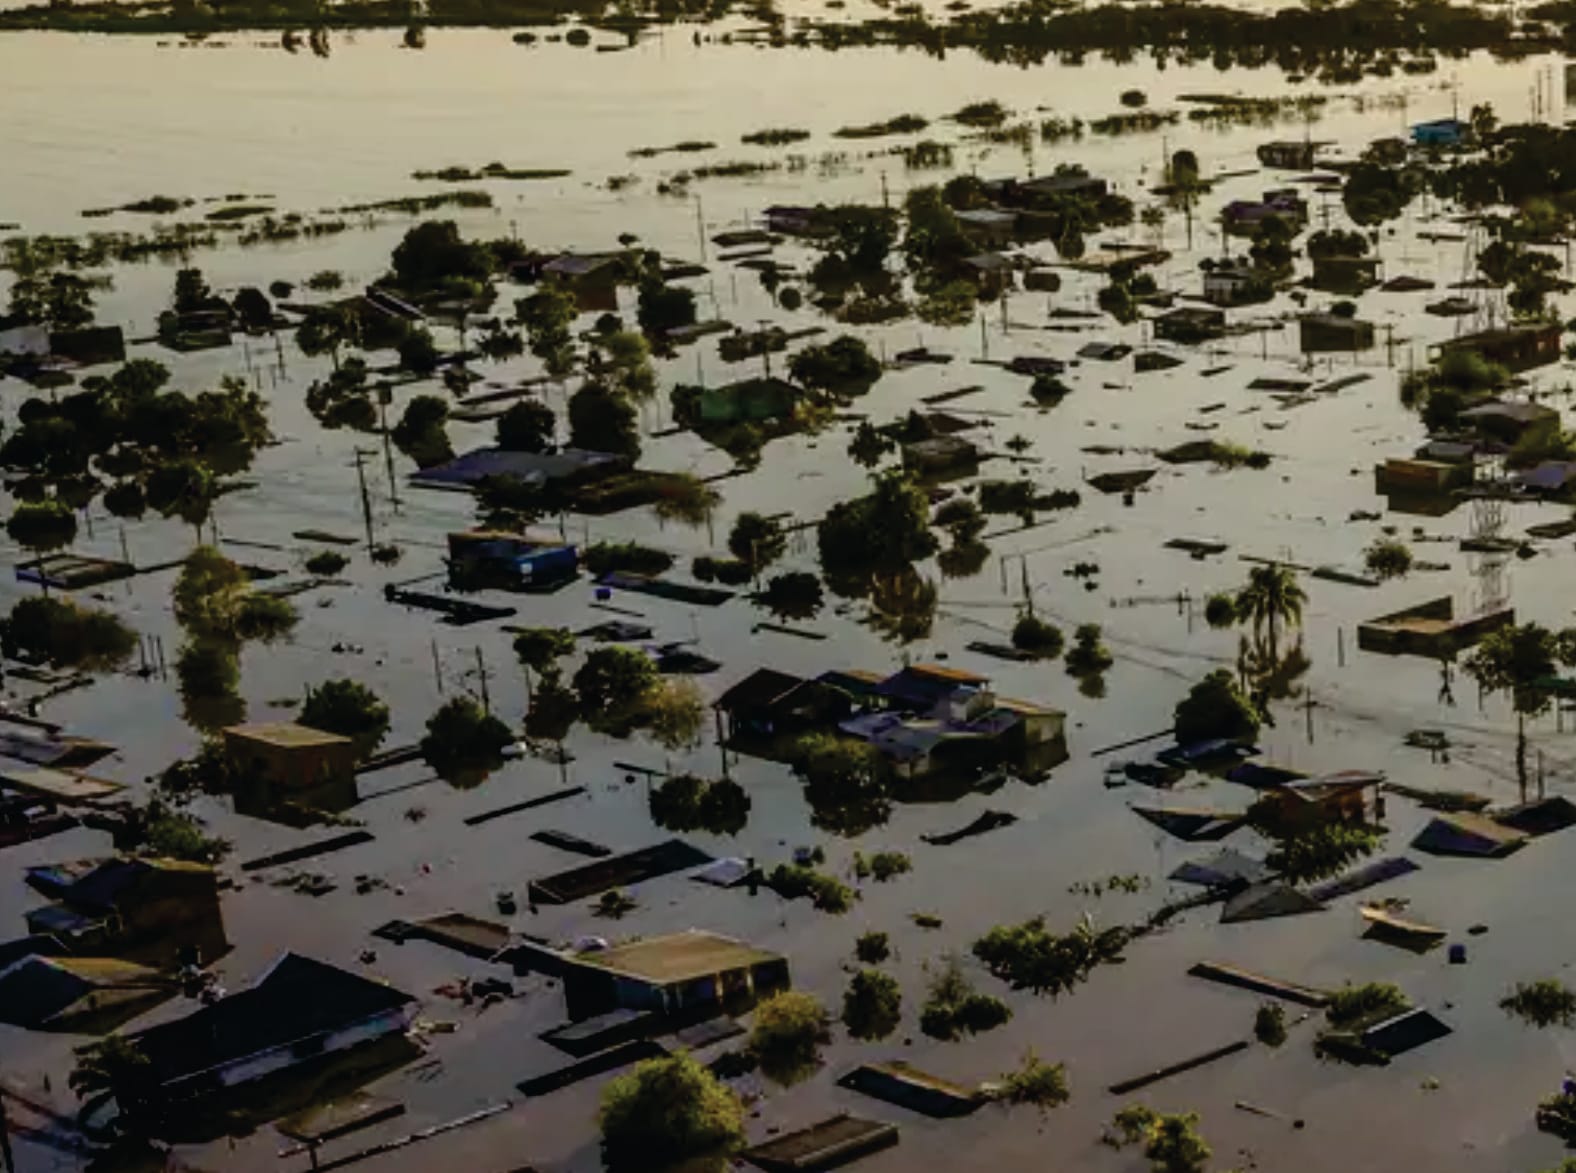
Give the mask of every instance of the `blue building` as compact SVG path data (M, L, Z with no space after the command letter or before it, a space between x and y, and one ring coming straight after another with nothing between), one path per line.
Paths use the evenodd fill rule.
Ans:
M450 581L456 589L478 589L487 587L516 590L548 589L578 577L578 555L576 547L565 542L500 531L464 531L450 534L448 538Z
M1470 124L1454 118L1445 118L1417 124L1411 128L1411 137L1414 144L1420 146L1451 147L1460 145L1470 134Z

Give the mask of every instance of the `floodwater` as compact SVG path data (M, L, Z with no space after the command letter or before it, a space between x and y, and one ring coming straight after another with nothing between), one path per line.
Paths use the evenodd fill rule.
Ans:
M1258 1047L1137 1096L1160 1109L1198 1111L1219 1170L1532 1170L1557 1163L1558 1143L1535 1132L1531 1113L1574 1057L1566 1037L1513 1024L1494 1004L1513 981L1558 975L1570 961L1563 888L1576 860L1576 836L1554 836L1501 863L1422 860L1423 870L1382 889L1455 934L1483 922L1464 968L1363 941L1351 897L1316 916L1221 927L1212 908L1185 916L1060 1001L1011 992L971 965L971 977L1014 1009L1008 1026L959 1044L934 1043L916 1030L927 967L996 924L1040 914L1064 928L1087 909L1107 924L1138 920L1171 894L1165 874L1214 848L1166 839L1124 808L1151 793L1103 789L1096 749L1162 729L1189 682L1235 656L1237 634L1210 631L1176 602L1240 584L1246 555L1354 565L1381 524L1347 517L1376 508L1370 466L1417 444L1420 428L1395 402L1397 372L1455 327L1420 313L1428 294L1369 293L1360 304L1394 345L1320 364L1301 378L1370 374L1369 380L1295 407L1246 386L1255 375L1300 376L1294 325L1225 342L1165 373L1084 361L1068 375L1074 393L1049 412L1028 405L1025 380L972 359L1071 354L1090 338L1140 343L1148 327L1098 322L1081 334L1047 331L1047 306L1092 309L1099 279L1070 275L1059 295L1018 293L984 325L944 331L910 322L853 331L888 353L919 343L957 355L952 365L889 373L854 410L885 422L937 391L983 385L951 408L980 415L992 450L1021 433L1044 488L1074 488L1095 471L1155 463L1146 452L1206 434L1262 446L1277 458L1267 471L1165 467L1131 507L1086 489L1081 507L992 540L992 558L977 577L943 582L934 633L906 649L882 642L851 613L823 613L820 642L753 630L760 616L742 599L710 610L627 596L663 640L695 638L726 667L699 683L712 696L762 663L801 673L937 659L991 674L999 691L1066 708L1071 757L1045 781L935 805L899 804L887 825L849 842L813 830L797 782L782 768L746 758L733 764L754 805L738 838L690 837L710 850L777 863L797 844L822 843L833 871L846 872L854 849L910 851L914 873L864 890L845 917L669 878L636 888L639 910L615 925L574 906L511 918L517 929L559 939L713 928L789 954L796 984L838 1005L856 934L874 928L893 934L906 1011L902 1031L884 1044L833 1043L821 1074L788 1090L766 1085L751 1137L848 1109L900 1123L903 1143L860 1169L1138 1170L1143 1160L1099 1145L1099 1128L1121 1104L1104 1086L1248 1034L1256 1000L1186 976L1197 959L1230 961L1313 985L1390 979L1457 1032L1378 1071L1318 1063L1307 1024L1277 1053ZM626 53L512 45L505 33L435 31L424 53L400 51L392 30L336 38L332 58L293 57L245 36L207 47L40 35L0 38L6 104L0 218L33 233L148 226L133 215L83 222L78 211L152 195L266 194L299 212L426 190L409 173L448 164L571 168L566 180L488 183L498 208L457 216L465 231L550 247L607 248L626 230L674 258L710 257L702 307L736 323L818 324L812 309L787 314L699 239L778 202L872 201L945 176L862 155L902 140L843 143L835 128L913 111L936 118L975 99L1087 118L1115 111L1119 92L1137 85L1162 109L1187 92L1285 93L1281 75L1092 65L1028 70L897 52L821 52L694 44L688 30L671 29ZM326 1158L515 1096L512 1084L560 1062L536 1034L562 1020L559 992L531 978L524 997L478 1014L432 992L443 980L486 967L416 942L397 948L366 935L383 920L457 910L493 917L495 894L577 861L526 836L554 826L624 849L653 841L644 788L615 763L665 766L660 748L575 733L571 777L588 795L470 828L463 817L560 786L555 766L513 763L474 791L454 791L413 766L370 776L357 811L377 841L303 865L341 881L319 900L246 878L225 904L234 951L219 967L234 988L287 947L381 976L424 998L426 1018L458 1027L430 1043L441 1072L386 1079L410 1114L324 1151ZM1440 703L1436 666L1357 652L1357 622L1441 594L1468 608L1502 588L1524 618L1565 626L1573 549L1555 542L1495 582L1455 547L1476 516L1466 506L1441 519L1389 514L1421 558L1448 564L1372 590L1313 580L1305 623L1313 709L1285 707L1262 739L1268 757L1308 771L1379 768L1401 783L1515 795L1507 713L1459 686L1457 707ZM395 711L391 745L411 742L442 696L479 688L478 661L495 711L516 719L525 688L497 624L453 630L383 603L382 584L437 574L444 532L469 520L468 500L389 482L379 452L368 463L377 538L404 548L400 566L377 569L357 550L346 581L299 596L302 621L292 642L243 653L243 689L253 719L332 674L371 681ZM301 400L327 363L254 341L223 352L161 357L184 387L243 371L268 394L280 443L260 456L251 487L220 502L217 526L233 558L299 574L305 528L361 534L353 435L321 431ZM995 1077L1029 1050L1068 1065L1074 1099L1050 1116L989 1108L964 1121L930 1122L835 1089L832 1078L856 1061L899 1057L962 1082ZM595 1170L595 1080L361 1167ZM1513 121L1550 63L1469 61L1432 77L1342 89L1312 133L1350 151L1421 118L1486 99ZM1036 148L960 146L956 166L995 176L1080 161L1141 203L1166 149L1194 148L1209 174L1252 168L1254 145L1303 128L1204 130L1184 122L1165 132ZM45 716L123 747L99 771L133 786L196 745L170 681L115 677L48 702ZM772 442L758 470L724 481L718 537L748 508L813 519L860 487L842 423L819 435ZM1116 658L1103 700L1086 699L1058 665L999 664L964 650L970 639L1003 637L1020 602L1020 554L1040 612L1065 625L1100 622ZM221 290L337 268L355 283L381 273L402 222L324 240L194 257ZM722 144L703 160L787 157L737 140L766 125L809 128L805 169L696 183L688 200L657 194L656 182L696 157L628 158L629 150L697 138ZM0 1029L0 1072L65 1107L72 1038ZM1161 287L1194 290L1214 207L1279 182L1257 173L1223 182L1200 206L1190 253L1181 216L1167 218ZM1455 230L1417 206L1380 243L1386 273L1459 279L1464 246L1421 242L1420 229ZM104 836L80 831L6 851L0 878L0 929L16 930L36 898L18 879L24 865L106 851ZM172 266L118 267L100 315L145 336L168 297ZM175 658L167 571L96 592ZM631 515L570 522L572 537L638 537L688 558L714 548L706 534ZM267 1130L182 1157L210 1169L303 1169ZM198 808L246 860L308 837L206 804ZM583 584L552 596L511 599L524 623L584 626L600 619ZM731 462L687 435L649 439L644 465L720 474ZM160 563L188 549L189 530L151 519L123 531L136 562ZM706 342L659 365L662 385L738 374ZM923 845L920 834L964 825L986 808L1013 811L1017 824L950 848ZM1548 720L1534 730L1552 790L1569 789L1573 746ZM1446 727L1462 746L1446 766L1400 744L1415 726ZM1136 895L1073 896L1072 884L1129 872L1152 882ZM118 555L122 527L96 509L79 549ZM1222 538L1231 552L1203 562L1160 547L1169 536ZM19 1169L74 1168L75 1157L23 1138ZM1389 848L1400 851L1426 815L1392 799ZM1561 516L1553 507L1511 506L1506 532ZM535 371L529 359L478 368L501 387ZM1304 1130L1235 1109L1241 1100L1307 1120ZM454 424L457 450L487 442L492 426ZM1279 319L1297 307L1285 296L1234 318ZM796 542L784 566L814 570L814 542ZM1094 590L1062 573L1079 561L1100 565ZM355 875L381 876L391 887L356 896ZM645 411L650 431L666 425L665 394ZM1563 366L1534 377L1549 392L1568 382ZM1242 793L1219 787L1198 799L1238 805ZM25 392L11 385L0 402L9 420ZM778 257L805 269L811 255L790 245ZM909 923L920 910L944 919L937 931ZM716 771L709 744L692 765Z

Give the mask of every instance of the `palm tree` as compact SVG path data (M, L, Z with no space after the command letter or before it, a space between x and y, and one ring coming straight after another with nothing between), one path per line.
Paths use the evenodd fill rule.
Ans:
M1557 634L1537 624L1531 623L1500 628L1486 636L1462 666L1485 693L1507 692L1517 719L1516 765L1522 801L1527 799L1527 742L1525 726L1527 717L1537 717L1547 711L1555 694L1556 666L1576 663L1576 633L1569 631Z
M1254 567L1250 572L1248 584L1238 593L1236 601L1239 617L1250 622L1256 638L1265 633L1270 659L1276 658L1279 629L1299 626L1307 597L1289 567L1274 563Z
M116 1034L75 1050L76 1063L68 1078L68 1085L80 1100L106 1095L114 1098L120 1113L120 1127L124 1128L129 1118L147 1103L150 1062L138 1045L125 1036Z

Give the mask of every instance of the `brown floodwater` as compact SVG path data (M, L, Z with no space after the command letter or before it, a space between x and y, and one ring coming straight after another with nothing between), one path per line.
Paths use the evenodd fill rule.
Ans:
M1133 1170L1144 1162L1098 1144L1099 1127L1125 1102L1101 1090L1113 1081L1248 1035L1256 1000L1186 976L1197 959L1230 961L1310 984L1394 980L1456 1031L1380 1071L1319 1063L1306 1023L1279 1052L1255 1048L1136 1096L1160 1109L1198 1111L1219 1170L1532 1170L1557 1163L1559 1144L1533 1130L1532 1109L1572 1061L1567 1036L1509 1021L1494 1004L1513 981L1560 975L1573 958L1564 900L1576 837L1553 835L1504 862L1436 861L1383 889L1456 936L1481 921L1465 967L1363 941L1354 897L1310 917L1220 927L1214 908L1187 914L1059 1001L1011 991L966 961L974 980L1014 1009L1009 1025L959 1044L934 1043L916 1029L927 968L998 923L1040 914L1064 928L1088 910L1106 924L1139 919L1174 893L1164 877L1180 862L1214 850L1165 838L1125 808L1151 792L1104 789L1095 749L1163 728L1190 681L1235 657L1237 634L1211 631L1169 599L1235 587L1247 574L1239 554L1354 566L1382 523L1347 518L1377 508L1370 466L1416 445L1420 427L1396 402L1397 373L1455 327L1420 311L1429 294L1366 294L1361 309L1395 345L1303 367L1292 325L1214 345L1166 373L1085 361L1067 375L1074 393L1048 412L1028 404L1027 380L971 360L1033 353L1067 358L1090 338L1141 343L1148 327L1100 321L1079 334L1046 330L1048 307L1093 309L1098 279L1071 275L1058 295L1015 293L1003 319L949 331L909 322L852 331L888 353L919 343L957 355L952 365L889 373L854 409L884 422L936 392L981 383L955 410L980 413L993 449L1024 435L1041 485L1073 489L1094 472L1155 462L1146 452L1199 436L1190 421L1275 455L1267 471L1165 466L1131 507L1086 489L1081 507L995 539L978 576L942 582L934 632L906 649L882 641L845 608L822 614L820 642L753 630L759 616L743 598L712 610L626 596L663 640L695 638L726 667L699 682L712 696L762 663L801 673L939 658L992 675L999 691L1066 708L1071 757L1046 779L940 804L898 803L887 825L848 841L812 829L799 784L781 767L744 758L733 767L754 805L739 837L690 836L708 850L778 862L797 844L821 843L839 873L857 850L906 849L915 871L888 884L867 883L847 916L668 878L637 887L638 910L614 925L577 906L509 917L517 929L561 939L710 927L789 954L796 985L838 1004L858 932L891 932L905 998L904 1027L886 1043L833 1042L822 1073L787 1090L764 1084L752 1138L843 1108L899 1122L904 1139L860 1169ZM426 190L409 173L449 163L571 168L565 180L488 183L498 207L456 216L465 230L550 247L608 248L626 230L672 257L698 258L697 213L711 234L778 202L872 201L939 178L829 136L837 127L913 111L933 117L988 97L1026 113L1101 116L1135 85L1162 109L1190 91L1288 92L1280 74L1110 65L1025 70L903 52L813 52L698 45L674 28L628 53L516 47L503 33L434 31L424 53L398 51L396 31L336 37L332 59L292 57L244 36L204 48L162 47L153 40L23 35L0 39L5 104L0 218L33 233L148 227L135 215L83 222L79 211L152 195L272 194L281 210L305 211ZM645 790L614 763L665 766L663 750L576 731L570 773L586 796L470 828L464 816L559 787L558 769L538 760L512 764L472 791L455 791L414 766L370 776L357 811L377 840L302 866L341 881L322 899L246 879L225 903L234 950L219 967L234 988L288 947L388 978L458 1029L431 1041L440 1074L397 1073L378 1086L407 1103L409 1115L325 1151L326 1157L515 1096L513 1083L559 1062L537 1035L563 1018L559 992L529 978L524 997L478 1014L432 993L444 980L487 967L416 942L399 948L367 936L382 921L457 909L493 917L495 894L577 861L526 836L554 826L624 849L653 841ZM1442 518L1388 515L1422 558L1448 564L1372 590L1312 580L1304 626L1314 710L1284 708L1262 739L1267 756L1308 771L1371 767L1409 784L1515 796L1508 714L1461 684L1455 708L1440 704L1436 666L1357 652L1357 622L1439 594L1474 607L1493 584L1456 545L1475 515L1465 506ZM243 691L254 719L312 683L343 672L372 682L394 708L393 744L412 741L441 697L472 688L479 648L496 711L517 719L525 687L497 624L454 630L384 603L381 585L439 572L443 534L469 520L467 499L389 485L377 459L373 491L376 530L405 551L398 568L374 568L358 549L344 584L306 592L292 641L243 653ZM320 430L301 397L327 363L254 341L226 351L162 358L185 388L243 371L268 395L280 444L261 454L249 488L222 499L217 526L232 557L300 575L305 527L360 534L352 435ZM930 1122L836 1089L833 1078L856 1061L899 1057L963 1082L995 1077L1029 1050L1068 1065L1074 1099L1049 1116L989 1108L964 1121ZM594 1170L595 1080L364 1167ZM1491 99L1506 120L1522 118L1545 60L1506 66L1476 58L1433 76L1340 89L1311 133L1348 151L1452 107ZM1205 130L1184 122L1161 133L1018 149L960 144L955 167L995 176L1080 161L1142 205L1165 149L1191 147L1210 173L1252 168L1255 144L1302 128ZM114 676L48 703L45 715L122 747L99 771L133 786L197 744L171 682ZM813 519L861 486L841 425L769 445L759 470L725 481L719 535L747 508ZM1085 698L1060 666L996 663L964 649L971 639L1003 637L1020 602L1020 554L1039 610L1065 625L1100 622L1116 659L1103 700ZM378 275L403 222L319 241L196 256L218 289L339 269L355 282ZM722 144L705 159L787 157L737 140L766 125L811 129L805 169L694 184L689 200L656 194L656 181L693 157L628 158L630 149L698 138ZM1568 624L1571 546L1550 543L1502 576L1520 617ZM1161 286L1195 290L1214 208L1279 182L1262 172L1225 181L1200 205L1191 252L1179 214L1164 223ZM1459 279L1464 248L1419 240L1420 230L1457 230L1418 204L1381 239L1385 273ZM779 311L750 272L717 263L711 246L702 309L738 323L818 324L814 310ZM0 1028L0 1072L61 1102L74 1039ZM105 836L81 830L3 853L0 930L16 930L37 898L19 879L24 865L107 851ZM172 266L117 267L100 315L142 337L168 298ZM168 571L96 592L174 658ZM634 514L570 522L573 537L638 537L688 558L713 548L706 534ZM245 1170L305 1167L269 1129L185 1155L196 1167ZM305 837L204 802L198 810L249 859ZM583 583L553 596L509 599L523 622L581 627L600 618ZM684 434L648 440L647 466L720 474L729 458ZM1358 373L1368 380L1293 407L1246 386L1257 375L1322 379ZM138 563L178 558L192 538L181 525L149 520L124 528ZM735 373L706 342L659 364L662 385ZM1549 719L1534 729L1552 791L1571 787L1572 743ZM948 848L924 845L919 835L963 825L987 808L1012 811L1016 824ZM1400 742L1415 726L1447 727L1460 746L1445 766ZM96 506L78 549L117 555L122 526ZM1151 882L1136 895L1074 896L1073 884L1131 872ZM1205 562L1160 547L1171 536L1221 538L1232 550ZM1426 815L1392 799L1388 848L1399 852ZM19 1169L77 1168L69 1156L23 1139ZM1509 507L1507 533L1565 514L1554 506ZM535 372L525 359L478 368L499 386ZM1240 1099L1307 1120L1302 1131L1233 1108ZM1285 295L1234 320L1282 319L1297 307ZM487 442L491 425L455 425L456 449ZM784 565L814 570L814 542L794 542ZM1187 796L1240 805L1243 792L1216 784ZM1094 590L1061 573L1078 561L1100 565ZM1563 364L1532 377L1549 392L1569 382ZM380 875L390 888L356 896L355 874ZM662 396L643 413L650 431L668 422ZM25 389L9 384L0 406L11 420ZM716 770L710 745L692 755L695 769ZM910 924L920 910L943 918L938 931ZM790 244L778 256L806 268L811 256Z

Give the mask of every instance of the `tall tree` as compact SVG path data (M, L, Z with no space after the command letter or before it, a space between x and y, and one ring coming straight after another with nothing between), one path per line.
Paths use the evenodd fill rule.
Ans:
M1466 660L1464 669L1486 693L1507 693L1517 718L1516 767L1522 799L1526 801L1528 784L1526 720L1546 713L1553 700L1557 666L1576 664L1576 632L1555 633L1534 622L1500 628L1485 637Z
M1307 597L1290 568L1280 564L1254 566L1250 572L1248 584L1237 595L1238 613L1251 623L1255 636L1265 635L1271 656L1275 656L1281 629L1299 627Z

